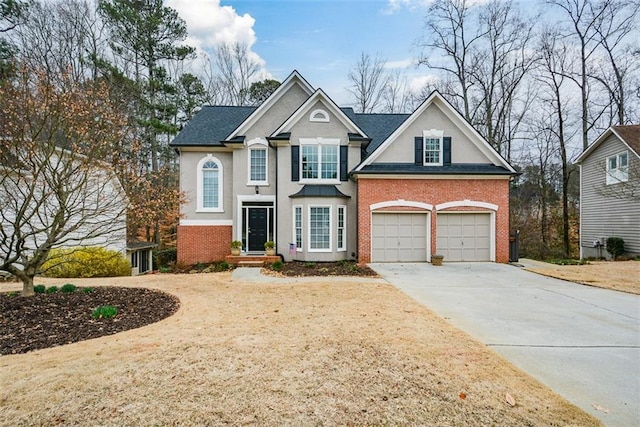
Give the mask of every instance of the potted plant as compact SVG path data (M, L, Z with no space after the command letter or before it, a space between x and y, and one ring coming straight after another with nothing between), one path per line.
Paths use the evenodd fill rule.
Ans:
M442 255L435 254L431 256L431 261L432 265L437 266L442 266L444 256Z
M275 254L275 243L272 241L266 241L264 245L266 251L266 255L269 256L274 256Z
M240 255L241 250L242 246L242 242L237 240L235 240L231 242L231 254L236 256Z

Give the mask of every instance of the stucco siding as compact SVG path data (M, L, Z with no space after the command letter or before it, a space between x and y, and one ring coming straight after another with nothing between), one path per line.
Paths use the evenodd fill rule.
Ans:
M583 160L581 167L581 217L580 238L583 257L609 256L605 249L599 250L593 247L593 242L610 237L619 237L624 239L626 251L633 253L640 254L640 222L637 215L640 210L640 201L619 198L614 196L618 187L624 184L606 184L606 163L607 157L628 151L629 170L637 169L639 160L614 134L602 142L588 157ZM634 179L633 174L628 177Z
M443 112L439 106L433 103L400 135L396 141L383 152L380 155L375 161L379 163L414 163L414 138L423 136L423 130L428 130L435 129L444 131L444 136L448 136L452 138L451 150L452 150L451 159L452 163L489 163L487 157L472 143L467 135Z

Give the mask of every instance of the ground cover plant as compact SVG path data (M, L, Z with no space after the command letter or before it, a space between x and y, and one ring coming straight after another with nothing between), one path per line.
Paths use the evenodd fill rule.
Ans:
M122 333L33 352L0 356L0 425L274 425L445 425L592 426L600 423L504 361L498 356L381 279L315 278L312 284L304 278L288 279L282 283L259 284L235 280L229 272L210 274L176 275L166 274L109 279L109 284L158 289L180 297L180 311L162 321ZM99 292L101 279L79 279L76 284ZM0 290L19 290L19 284L10 285L0 285ZM46 286L63 284L61 280L45 279Z
M68 285L62 286L58 292L48 291L58 287L52 284L44 293L38 293L31 297L15 296L8 292L0 292L0 355L20 353L67 344L111 334L143 326L160 320L174 313L179 308L179 302L175 297L159 291L139 288L107 287L85 288L81 291L76 290L71 293Z

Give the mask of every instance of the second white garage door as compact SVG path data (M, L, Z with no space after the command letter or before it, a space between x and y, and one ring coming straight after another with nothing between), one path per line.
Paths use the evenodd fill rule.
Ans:
M437 253L443 255L445 261L491 261L491 229L490 225L491 215L483 213L440 213L437 217Z
M423 262L427 260L427 213L373 213L372 218L372 252L371 257L373 262Z

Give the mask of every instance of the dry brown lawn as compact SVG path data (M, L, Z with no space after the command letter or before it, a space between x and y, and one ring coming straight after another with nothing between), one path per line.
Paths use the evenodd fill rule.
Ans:
M640 262L636 261L590 261L589 264L581 265L558 265L536 261L532 262L528 261L526 269L537 273L578 283L636 294L640 294Z
M110 336L24 354L0 356L0 425L346 425L430 425L453 426L516 425L521 426L600 425L598 421L501 359L497 354L458 330L379 278L354 280L335 278L314 282L300 278L296 283L262 284L235 282L229 272L192 275L155 275L133 278L73 280L79 286L115 285L157 288L180 297L181 307L175 315L151 325ZM18 284L2 284L0 290L18 289ZM515 407L506 402L507 393L515 399ZM53 279L41 282L49 284L70 281Z

